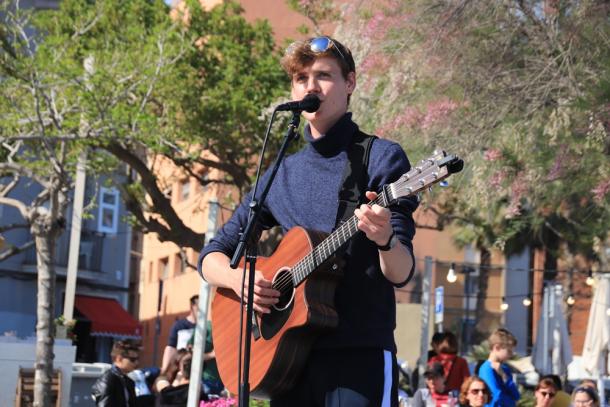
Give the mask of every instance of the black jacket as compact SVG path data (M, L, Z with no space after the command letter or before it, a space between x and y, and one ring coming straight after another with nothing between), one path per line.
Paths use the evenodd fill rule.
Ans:
M97 406L106 407L136 407L135 383L128 377L116 366L112 365L111 369L107 370L92 386L92 394Z

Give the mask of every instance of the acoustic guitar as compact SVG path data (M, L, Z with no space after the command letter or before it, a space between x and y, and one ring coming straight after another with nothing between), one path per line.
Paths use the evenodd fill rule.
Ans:
M261 398L270 398L291 388L295 383L317 336L322 332L337 326L338 318L334 306L335 288L342 272L332 256L358 232L355 214L329 235L296 227L288 231L271 257L258 257L256 266L281 294L279 302L273 307L270 314L257 314L252 338L249 382L252 395ZM237 393L239 385L238 371L240 322L242 311L245 326L245 312L240 305L240 299L232 289L217 288L212 303L212 333L218 369L223 382L231 392ZM416 194L462 169L463 161L457 157L441 151L422 161L395 182L384 186L376 199L367 204L388 207L399 198Z

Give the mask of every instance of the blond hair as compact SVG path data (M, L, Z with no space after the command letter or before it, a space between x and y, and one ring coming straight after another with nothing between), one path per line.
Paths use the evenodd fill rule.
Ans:
M517 339L512 333L507 330L503 328L499 328L491 334L488 340L491 348L497 345L503 348L509 347L513 347L517 345Z

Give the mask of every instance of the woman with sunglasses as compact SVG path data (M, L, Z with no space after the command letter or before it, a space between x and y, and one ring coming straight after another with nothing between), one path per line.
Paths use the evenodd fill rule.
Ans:
M543 377L536 386L534 394L536 403L534 407L550 407L556 395L559 390L553 380L549 378Z
M317 111L301 113L307 121L303 131L306 144L301 150L283 160L261 211L260 229L280 226L285 233L297 226L330 234L345 220L356 216L355 226L359 231L337 255L338 259L344 266L335 291L334 304L338 319L338 325L317 335L305 359L305 365L296 378L294 388L271 396L271 406L394 406L398 405L396 348L394 337L396 306L394 289L405 285L412 276L414 268L412 241L415 231L412 213L417 208L417 201L411 197L398 199L389 209L376 204L361 204L375 199L382 186L396 181L411 168L404 150L397 143L363 134L347 109L356 85L356 70L350 50L333 38L323 36L297 42L288 47L281 63L290 78L292 99L296 101L315 96L321 102ZM230 268L230 259L238 245L240 229L246 229L251 192L200 254L200 272L209 284L230 289L239 297L242 292L241 272ZM280 292L262 272L257 271L254 278L253 309L259 314L270 313L279 300ZM215 343L219 365L222 375L222 357L218 357L220 344ZM263 176L261 185L265 185L270 171ZM332 282L328 280L323 283L325 287Z
M592 387L586 386L581 386L574 389L572 393L572 407L600 407L600 402L599 397L596 391Z
M483 407L489 401L489 389L483 380L475 375L466 378L461 387L459 397L460 406L467 407Z

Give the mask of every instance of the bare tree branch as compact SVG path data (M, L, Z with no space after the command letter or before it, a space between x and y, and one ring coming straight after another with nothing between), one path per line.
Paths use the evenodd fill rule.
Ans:
M12 256L22 252L34 246L35 242L34 241L30 241L18 247L16 246L10 245L8 249L1 252L0 253L0 262L3 261Z

